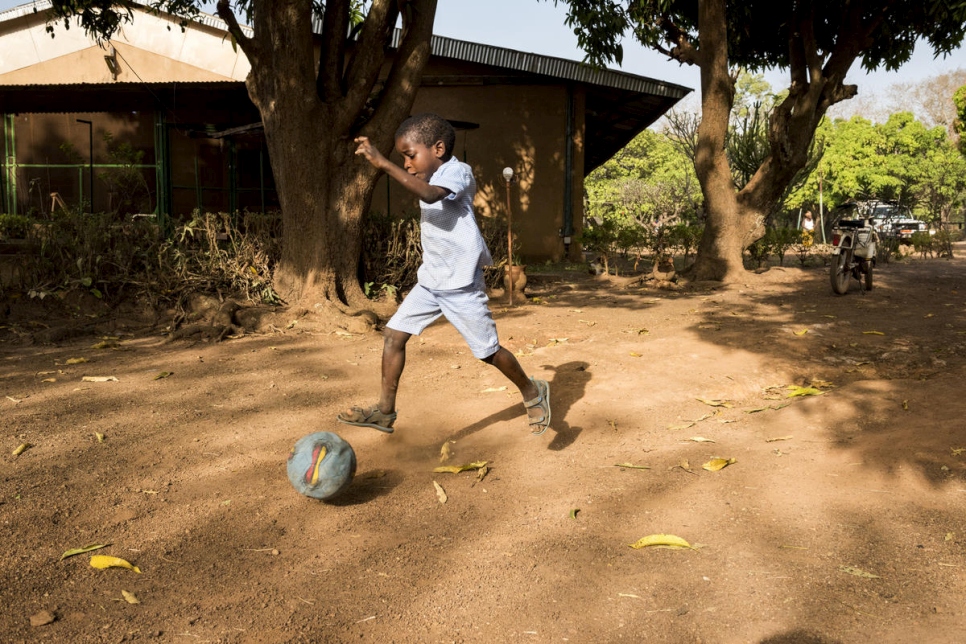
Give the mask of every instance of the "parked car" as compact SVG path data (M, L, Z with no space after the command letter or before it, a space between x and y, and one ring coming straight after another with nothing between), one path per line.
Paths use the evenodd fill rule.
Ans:
M915 232L924 232L928 229L926 223L913 217L908 207L900 206L894 202L878 201L849 201L833 210L831 223L835 224L840 220L871 219L878 234L882 237L890 237L902 240L909 240Z

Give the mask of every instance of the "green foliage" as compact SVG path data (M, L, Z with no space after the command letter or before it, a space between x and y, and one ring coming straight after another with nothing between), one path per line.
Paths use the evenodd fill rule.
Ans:
M916 207L919 214L929 220L937 221L948 217L962 200L966 179L966 161L952 148L943 127L927 128L906 111L891 115L886 123L878 124L857 116L849 120L823 121L815 137L823 148L823 155L817 167L789 197L787 206L800 207L818 203L820 196L829 209L851 200L869 200L894 201L903 206Z
M28 216L16 214L0 214L0 240L7 239L22 239L26 238L33 222Z
M142 170L139 166L143 161L145 152L134 148L130 143L116 141L112 133L106 131L103 136L106 145L109 163L112 167L103 168L99 173L99 178L107 185L112 211L116 214L122 215L147 212L151 210L151 192Z
M779 265L784 266L784 256L791 247L802 242L802 234L800 230L786 227L777 228L767 228L765 234L749 246L748 251L751 258L755 263L757 268L761 268L773 254L779 259ZM800 256L800 260L804 267L805 259Z
M774 67L787 68L791 63L789 42L795 42L806 16L816 16L808 24L811 37L821 50L830 53L838 47L855 47L853 30L841 28L852 21L872 20L866 16L877 10L875 29L859 56L863 70L882 68L893 71L910 58L917 40L924 39L937 55L950 53L961 43L966 33L966 1L945 2L913 0L901 0L881 6L873 2L829 3L814 0L797 3L775 3L770 0L725 0L725 13L729 25L727 49L730 65L756 72ZM572 28L590 63L602 65L610 61L621 62L623 51L621 40L629 33L644 45L675 57L687 56L687 52L670 50L682 43L699 43L698 3L686 0L561 0L569 6L566 24Z
M784 266L784 257L788 250L796 244L802 243L802 231L798 229L786 227L779 228L770 228L766 234L771 236L771 246L772 250L779 259L779 266Z
M957 114L954 126L956 132L959 136L959 149L962 154L966 155L966 86L962 86L954 94L953 99Z
M407 290L416 284L418 269L422 261L422 252L418 214L398 219L394 219L385 215L370 213L365 222L363 233L362 281L367 298L376 295L372 287L377 284L390 286L397 290Z

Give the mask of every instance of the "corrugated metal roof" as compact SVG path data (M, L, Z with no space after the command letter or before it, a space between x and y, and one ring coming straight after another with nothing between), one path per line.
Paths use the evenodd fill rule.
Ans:
M604 69L596 69L586 64L565 59L470 42L434 35L431 41L433 55L551 77L579 82L680 99L690 92L689 88L619 71ZM392 46L397 47L402 33L397 28L393 36Z
M615 70L599 69L575 61L434 35L431 41L433 55L462 61L487 65L544 76L666 97L679 100L692 90L682 86ZM50 0L37 0L0 13L0 22L17 18L49 9L51 5ZM227 31L227 24L219 17L204 12L193 21L220 30ZM323 24L319 18L313 18L312 27L315 34L321 34ZM395 29L391 46L397 48L401 38L401 30ZM130 0L135 3L150 8L153 0ZM255 32L249 27L241 27L249 37Z

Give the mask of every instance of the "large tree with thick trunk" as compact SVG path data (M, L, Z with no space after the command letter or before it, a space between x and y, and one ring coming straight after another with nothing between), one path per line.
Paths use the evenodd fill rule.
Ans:
M289 301L307 307L322 305L345 312L370 307L358 281L363 218L370 204L378 172L370 164L354 158L353 138L364 134L384 153L389 153L397 125L408 116L428 58L437 0L251 0L240 4L252 21L253 35L248 36L239 25L229 0L217 0L217 14L227 23L230 34L252 64L246 83L249 95L260 113L283 216L282 254L275 277L276 289ZM114 0L53 0L55 15L65 20L78 16L84 28L100 39L109 39L123 21L132 17L129 3ZM196 16L199 8L190 0L158 0L154 8L187 18ZM394 28L401 17L403 34L395 53L389 47ZM322 36L313 33L313 17L321 16ZM391 60L387 78L380 79L386 60Z
M966 29L966 0L743 0L560 0L568 5L568 20L592 63L621 62L621 40L629 30L641 42L682 63L696 65L700 68L701 116L694 164L704 197L707 218L694 269L695 278L731 281L744 276L742 252L763 234L763 223L780 201L787 186L806 163L816 128L830 106L857 95L857 86L844 84L847 74L857 61L865 69L896 69L910 58L917 41L925 40L937 55L951 52L962 42ZM736 187L725 150L737 76L741 68L758 71L775 67L789 70L788 95L771 112L768 130L768 154L743 188Z

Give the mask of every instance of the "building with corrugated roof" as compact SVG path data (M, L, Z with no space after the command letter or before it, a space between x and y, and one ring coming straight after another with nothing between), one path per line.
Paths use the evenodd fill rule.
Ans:
M257 112L243 83L251 67L240 49L233 48L223 21L205 14L181 27L181 18L141 10L103 47L87 36L79 25L67 30L56 24L54 39L46 31L50 2L41 0L0 13L0 112L5 144L0 177L0 211L45 214L57 205L53 193L67 204L92 202L94 210L180 215L197 208L210 211L266 210L279 207ZM582 226L583 178L690 92L688 88L618 71L594 69L577 62L436 36L413 111L435 111L454 123L458 131L456 155L474 167L479 189L476 205L481 217L504 217L506 205L502 168L513 167L517 180L511 188L514 225L523 256L531 260L562 259L568 241ZM397 217L419 211L415 200L383 177L376 190L371 209ZM143 180L135 186L117 186L117 168L138 170Z

